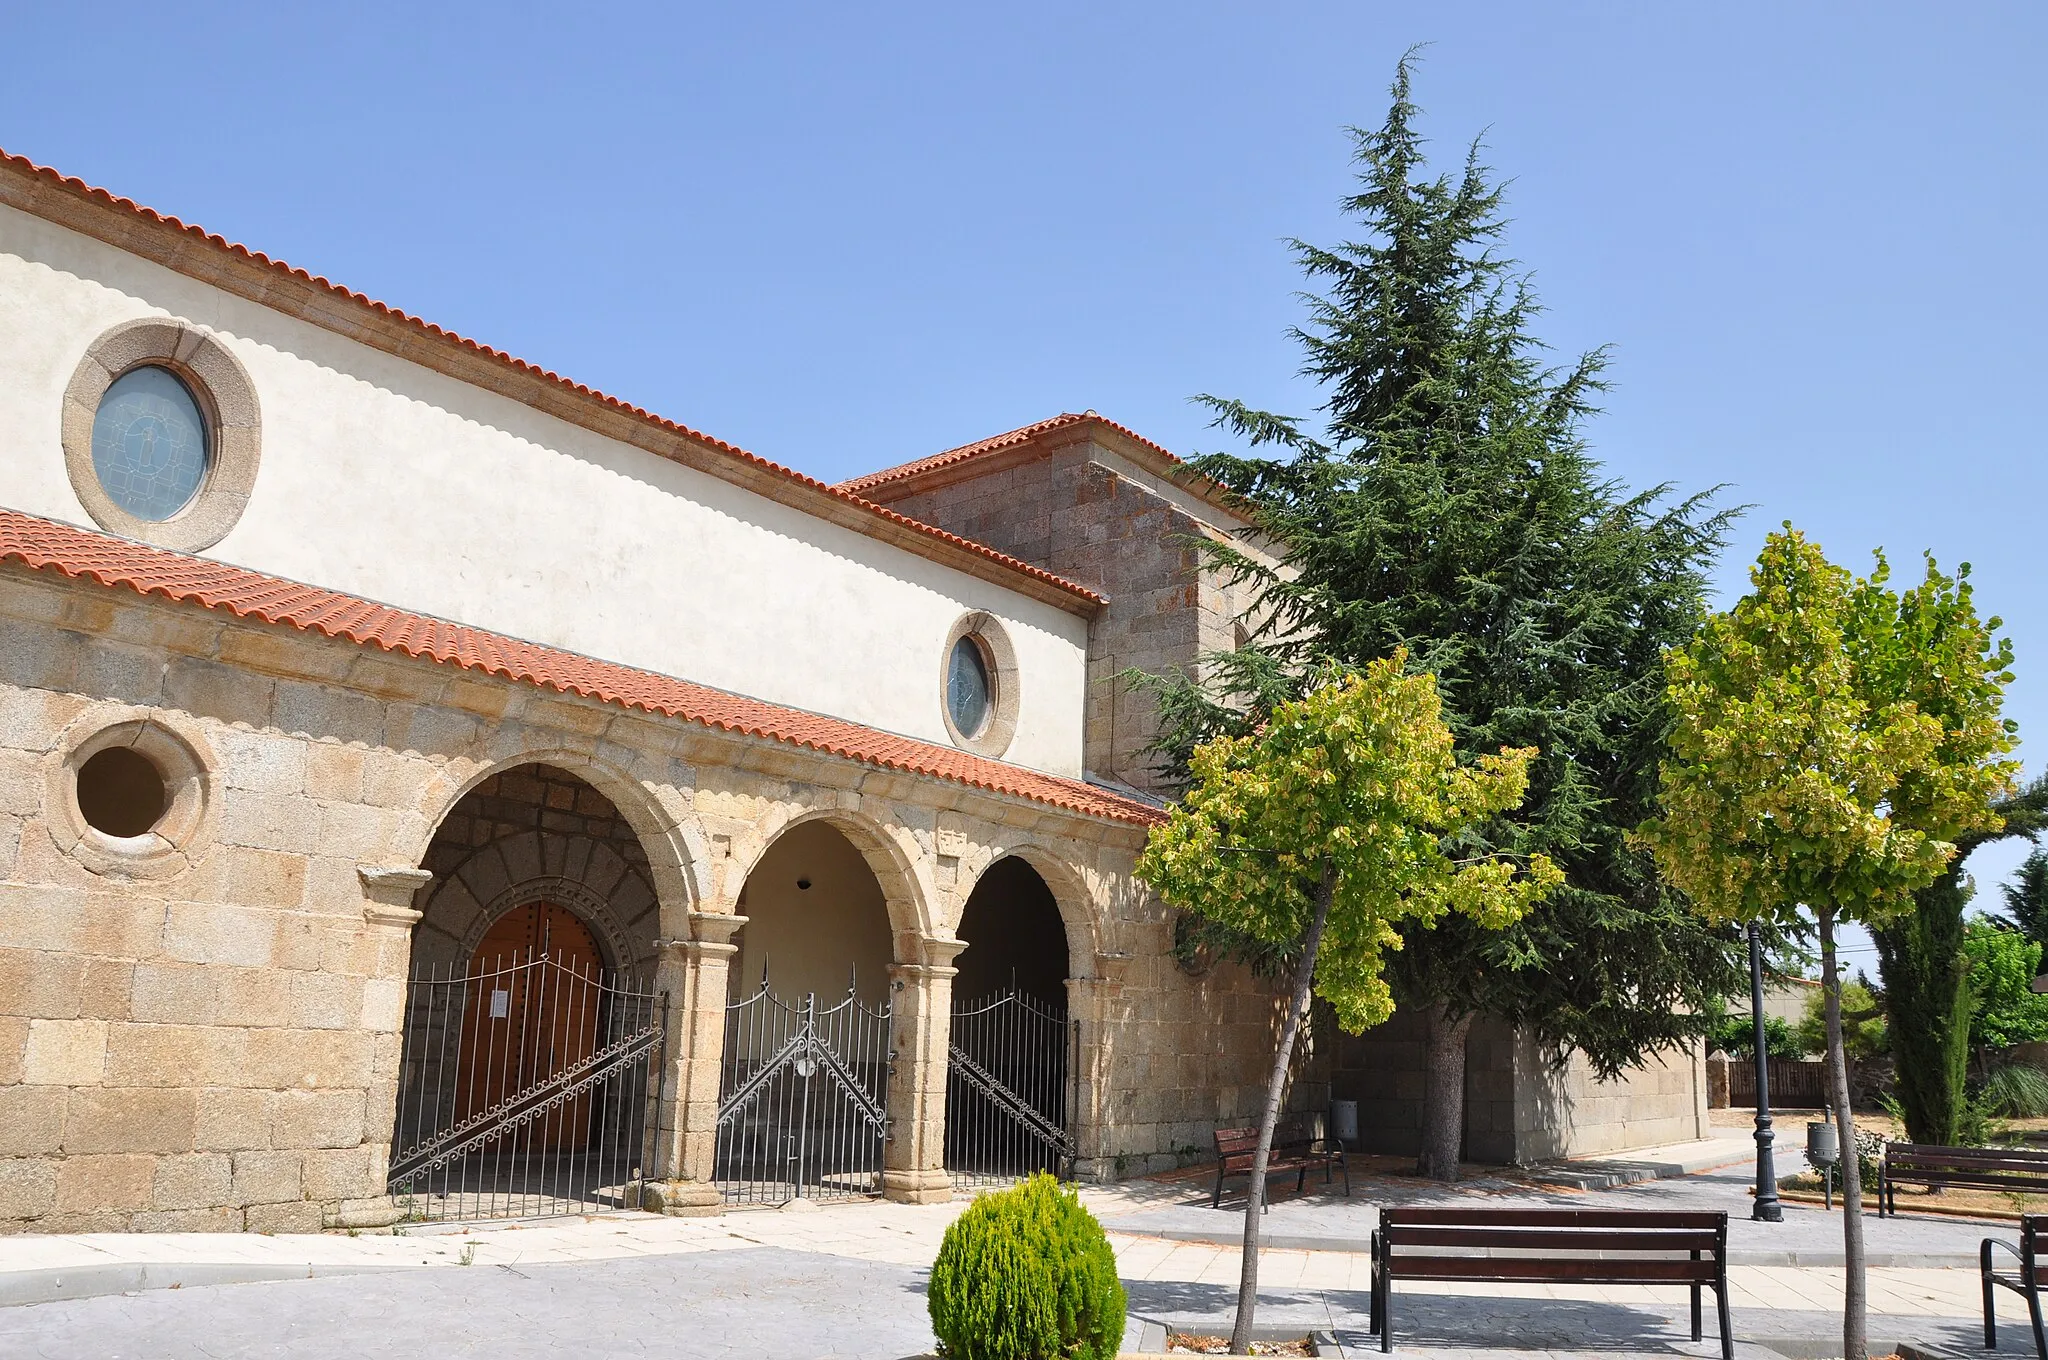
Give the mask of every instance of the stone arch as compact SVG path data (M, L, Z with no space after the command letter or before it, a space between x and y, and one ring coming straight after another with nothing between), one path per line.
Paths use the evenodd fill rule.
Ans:
M422 928L436 933L416 942L415 960L433 963L443 951L432 946L452 939L449 961L468 961L491 925L508 912L537 901L550 901L571 911L592 929L608 967L644 978L652 975L658 935L658 902L646 875L608 844L586 836L558 836L529 832L495 839L474 849L453 872L438 875L429 888ZM476 907L452 921L444 907L458 894Z
M422 867L444 825L465 798L490 779L528 765L552 766L576 776L604 796L631 830L645 855L647 879L658 910L657 939L693 939L690 915L712 896L702 874L711 861L700 829L691 819L665 806L656 792L657 782L586 750L572 747L532 746L466 768L458 778L452 765L420 797L426 811L413 843L402 847L401 862ZM439 885L430 885L427 900Z
M897 964L929 962L927 941L942 935L934 920L930 905L934 899L922 860L908 834L855 810L840 808L797 809L784 805L751 827L733 849L727 888L735 899L775 844L790 831L809 823L824 822L834 827L859 851L881 888L892 937L892 957Z
M1067 977L1070 982L1096 978L1099 956L1106 948L1100 913L1080 871L1054 851L1036 843L1026 842L999 849L982 871L983 875L1006 857L1023 860L1035 870L1051 894L1061 920L1067 944Z
M589 927L605 965L647 983L655 973L659 944L677 914L687 923L687 901L677 913L656 888L658 858L621 807L579 772L543 760L497 766L470 781L441 817L419 863L429 874L412 940L413 965L464 970L489 929L510 911L543 900L565 909Z

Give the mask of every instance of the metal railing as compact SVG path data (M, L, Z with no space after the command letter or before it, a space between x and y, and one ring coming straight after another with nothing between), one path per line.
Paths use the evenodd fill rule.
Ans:
M1076 1146L1067 1129L1070 1029L1064 1004L1049 1002L1012 988L1002 993L954 1003L951 1025L946 1116L946 1165L957 1188L1005 1184L1043 1169L1063 1178L1072 1174Z
M406 1216L415 1221L547 1216L635 1207L648 1151L650 1082L663 1044L667 997L593 965L530 951L494 959L488 966L445 965L416 971L409 984L397 1121L386 1186Z
M870 1196L881 1193L884 1149L888 1134L887 1087L890 1063L890 1004L872 1008L860 1001L852 985L840 1001L821 1009L813 992L792 1005L773 994L765 977L754 995L727 1005L713 1176L726 1202L779 1204L795 1198L830 1199Z

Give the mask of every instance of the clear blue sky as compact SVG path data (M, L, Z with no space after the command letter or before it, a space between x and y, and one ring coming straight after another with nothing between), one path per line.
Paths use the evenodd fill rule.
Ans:
M2043 464L2039 418L2048 295L2039 258L2048 10L2037 4L1343 4L550 6L34 6L10 3L0 144L815 475L841 478L1064 411L1093 407L1182 453L1217 447L1187 397L1212 390L1288 411L1312 407L1283 328L1299 316L1285 236L1332 240L1347 176L1344 124L1379 121L1395 58L1429 42L1417 89L1437 151L1450 162L1477 133L1511 188L1511 248L1535 273L1559 350L1612 344L1614 389L1590 436L1614 472L1635 483L1732 484L1731 498L1755 503L1722 575L1734 587L1767 528L1789 517L1859 570L1880 544L1910 573L1921 549L1976 564L1981 604L2006 617L2020 657L2011 710L2028 733L2048 724L2048 606L2039 584ZM1978 858L1986 885L2020 857L2015 849Z

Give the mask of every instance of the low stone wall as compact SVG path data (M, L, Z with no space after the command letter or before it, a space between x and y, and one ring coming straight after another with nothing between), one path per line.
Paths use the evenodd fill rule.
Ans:
M1708 1136L1704 1051L1696 1045L1682 1052L1659 1055L1612 1081L1597 1080L1583 1057L1575 1056L1559 1067L1533 1041L1490 1016L1476 1019L1467 1040L1465 1159L1482 1163L1518 1164L1688 1141ZM1386 1023L1360 1036L1338 1036L1330 1081L1333 1098L1359 1100L1361 1144L1369 1152L1411 1156L1419 1150L1424 1069L1422 1024L1412 1012L1399 1011Z

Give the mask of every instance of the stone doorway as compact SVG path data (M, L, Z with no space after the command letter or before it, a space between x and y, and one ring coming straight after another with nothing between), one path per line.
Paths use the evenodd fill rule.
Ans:
M652 987L658 907L640 842L605 795L565 769L533 763L500 771L463 796L439 826L422 865L432 875L413 942L388 1188L411 1217L458 1219L576 1213L635 1205L649 1158L647 1134L667 1002Z

